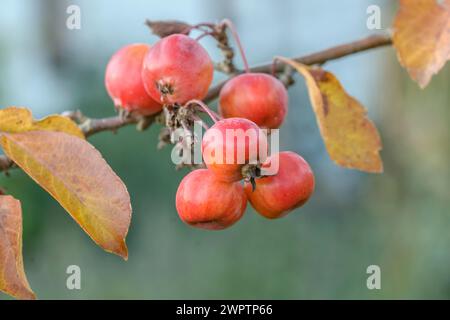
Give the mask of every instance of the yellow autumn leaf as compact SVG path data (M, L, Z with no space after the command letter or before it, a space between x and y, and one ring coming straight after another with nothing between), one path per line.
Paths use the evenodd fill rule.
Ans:
M22 255L22 213L20 201L16 200L12 196L4 195L0 195L0 290L13 297L20 299L35 299L36 297L30 287L25 274Z
M0 110L0 131L7 132L18 132L25 131L29 128L32 127L33 121L31 113L29 109L18 107L8 107Z
M286 58L278 57L277 59L290 65L298 71L305 78L310 98L316 117L320 131L328 152L332 160L343 167L360 170L368 172L378 173L383 171L383 165L379 153L382 147L380 138L377 130L374 124L367 118L365 109L359 102L349 95L346 92L338 80L333 74L318 67L309 67Z
M432 76L440 70L450 58L450 0L401 0L399 10L395 18L394 23L393 44L396 50L399 61L407 70L411 78L417 82L423 89L430 81Z
M85 137L83 133L76 123L69 118L64 116L58 115L50 115L42 119L34 122L32 130L42 130L62 132L75 136L79 138L84 139Z
M74 121L68 118L60 115L51 115L40 120L34 120L31 112L29 109L21 107L10 107L0 110L0 132L15 133L38 130L43 130L64 132L78 137L84 139L84 134Z
M121 179L117 176L95 148L86 141L62 132L44 131L29 131L21 133L5 133L0 136L0 143L6 155L10 158L25 172L60 203L91 238L106 251L114 253L126 259L128 254L125 240L131 220L131 207L129 194Z

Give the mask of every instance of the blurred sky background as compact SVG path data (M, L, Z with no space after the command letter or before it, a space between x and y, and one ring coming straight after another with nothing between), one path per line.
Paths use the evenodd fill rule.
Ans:
M33 289L41 299L232 299L450 298L450 196L450 132L450 66L446 66L425 90L420 90L399 65L392 48L386 47L328 62L324 67L336 74L348 92L364 104L382 134L385 174L373 175L339 168L329 159L319 133L302 78L296 75L297 84L290 88L290 113L281 131L281 149L298 152L310 163L316 175L316 191L310 202L285 218L274 221L264 220L249 207L243 219L230 229L218 233L189 228L178 219L174 202L177 185L187 171L175 171L170 159L170 149L156 150L159 128L155 126L141 134L131 127L123 129L116 135L108 132L95 135L90 139L126 184L132 197L133 217L127 241L130 253L129 262L101 251L51 197L19 170L11 171L11 178L0 177L0 186L22 201L24 220L24 257L27 276ZM235 22L251 65L270 61L274 55L298 56L357 39L376 32L385 32L391 24L397 5L396 1L375 1L226 0L109 1L3 0L0 15L0 106L28 106L37 117L79 108L90 117L113 116L114 109L103 85L104 70L110 56L119 48L129 43L158 41L144 25L145 19L176 19L194 23L230 18ZM66 287L66 267L73 264L80 266L82 273L82 290L69 291ZM368 290L366 268L370 265L381 266L382 290ZM372 4L380 5L382 30L368 30L366 8ZM81 7L81 30L68 30L66 9L72 3ZM213 41L201 40L215 60L221 59Z

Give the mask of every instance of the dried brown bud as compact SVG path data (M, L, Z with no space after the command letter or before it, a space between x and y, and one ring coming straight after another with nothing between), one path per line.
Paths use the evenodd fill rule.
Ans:
M154 34L162 38L174 34L181 34L188 35L192 27L188 24L184 22L173 20L158 21L154 21L146 20L145 24L151 29Z

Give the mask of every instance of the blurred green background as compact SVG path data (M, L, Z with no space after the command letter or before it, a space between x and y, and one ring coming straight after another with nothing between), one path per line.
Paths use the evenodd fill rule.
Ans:
M132 197L133 217L127 241L130 253L129 262L101 251L54 200L19 170L12 171L9 178L1 175L0 186L22 201L24 220L24 256L27 275L33 289L41 299L223 299L314 299L450 298L450 195L450 147L450 66L446 66L425 90L421 90L398 64L393 49L388 47L326 63L325 68L335 73L347 90L367 107L382 136L385 173L378 176L339 168L329 159L320 136L302 78L296 76L297 84L290 89L290 114L281 131L281 149L298 152L309 161L316 175L316 191L310 202L283 219L272 221L261 218L250 207L243 219L232 228L217 233L189 228L178 219L174 202L177 185L187 171L175 171L170 159L170 149L156 151L158 126L140 134L132 127L122 129L116 136L109 132L98 134L90 139L126 184ZM114 110L103 86L103 74L107 61L114 51L128 43L143 42L153 43L157 40L142 23L147 19L178 19L193 23L231 18L236 24L251 64L270 61L274 55L298 56L389 29L397 4L393 1L309 1L289 0L209 1L205 0L173 1L48 1L5 0L0 11L0 106L18 105L30 107L37 117L66 110L80 109L90 117L113 116ZM66 288L66 268L73 264L80 266L82 274L82 289L71 291ZM72 3L81 7L81 30L68 30L65 25L67 7ZM368 30L366 8L372 4L380 5L382 30ZM382 290L368 290L366 268L370 265L380 265ZM211 40L201 40L216 61L221 57Z

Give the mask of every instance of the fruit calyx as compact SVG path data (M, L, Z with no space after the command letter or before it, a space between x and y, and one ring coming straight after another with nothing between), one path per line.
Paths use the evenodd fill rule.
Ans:
M261 173L261 168L260 164L247 164L242 167L242 168L241 172L245 182L250 182L252 186L252 188L253 192L256 188L256 184L255 180L264 176Z
M174 89L172 84L171 83L160 80L161 81L157 81L155 84L158 90L161 94L161 100L162 103L166 103L166 97L169 95L173 95L174 93Z

